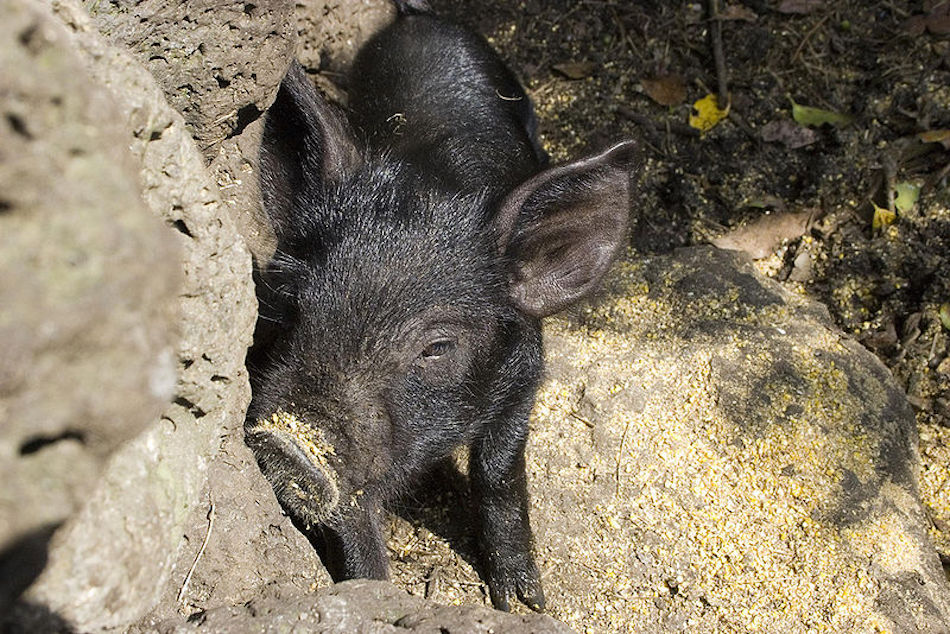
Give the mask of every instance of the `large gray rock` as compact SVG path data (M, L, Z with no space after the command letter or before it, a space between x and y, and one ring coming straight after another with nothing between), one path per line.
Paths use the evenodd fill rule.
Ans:
M45 539L51 527L60 523L87 498L106 456L153 421L171 398L176 382L174 353L178 315L177 295L182 281L179 241L147 207L121 114L107 94L97 87L67 44L65 30L26 2L0 4L0 111L0 293L0 471L0 551L6 551L13 540ZM32 566L42 564L42 557L33 562L21 558L10 566L0 564L0 613L9 594L28 581Z
M346 95L339 88L359 47L374 33L389 23L396 16L391 0L359 0L348 2L325 0L306 0L295 4L296 47L271 52L273 62L268 65L268 80L264 85L274 87L267 95L266 105L273 100L280 80L288 67L293 53L311 73L314 80L329 99L345 105ZM212 172L221 190L223 199L257 263L262 265L270 260L276 247L276 239L261 207L257 178L258 156L263 125L263 117L248 122L245 127L213 146L208 153ZM276 82L269 79L274 68L280 71ZM175 38L181 36L173 31L166 36ZM233 91L229 85L223 91Z
M273 100L294 53L296 26L293 1L287 0L225 3L196 0L169 3L162 0L123 0L118 2L93 3L89 5L97 28L115 43L127 48L158 80L170 104L182 114L201 151L212 165L212 176L219 188L220 198L254 256L265 261L273 250L273 236L262 215L256 178L257 156L263 113Z
M22 34L51 33L47 57L80 60L87 70L71 68L84 90L111 107L103 110L110 147L132 149L134 200L113 195L109 184L98 185L119 204L141 209L144 201L155 219L165 220L162 238L179 242L183 255L168 257L173 279L182 281L175 304L179 342L166 378L164 411L141 409L154 420L148 430L112 455L100 480L84 490L85 505L56 533L49 550L49 562L39 579L27 592L20 612L37 627L45 627L43 618L48 612L83 631L124 627L158 609L187 609L198 573L188 574L207 524L208 500L228 519L242 517L232 510L234 497L255 491L265 499L253 509L252 536L233 553L259 548L289 526L272 500L268 506L267 489L241 442L240 428L250 391L242 361L251 337L255 314L249 255L219 199L218 191L180 115L169 107L151 75L127 53L102 39L80 6L67 2L55 4L55 17L46 3L16 2L12 11L29 14L29 22L6 41L24 41ZM147 294L162 269L145 247L138 260L124 266L136 276L133 287ZM41 83L56 85L61 78L49 75L45 58L14 66ZM132 406L150 393L145 386L121 395ZM288 566L256 580L261 586L281 575L293 575L298 568ZM209 484L209 474L231 470L236 476L221 479L223 491ZM110 155L98 162L106 175L123 163ZM124 245L97 245L97 256L124 251ZM110 368L105 364L91 373L100 380ZM77 123L100 135L98 127L80 118ZM140 358L138 349L126 343L125 354ZM242 587L249 594L259 587L247 582ZM307 568L308 584L314 577L312 565ZM114 334L124 334L123 328L112 325ZM290 540L302 538L289 528ZM301 567L313 562L297 558Z
M309 544L282 514L242 441L241 425L249 395L243 360L254 318L249 258L240 234L260 218L254 192L259 119L223 133L231 138L201 153L192 138L217 139L214 118L192 118L191 127L167 104L161 88L137 59L115 44L147 36L175 50L195 25L136 13L142 5L99 5L98 25L110 31L111 44L76 3L14 0L0 8L3 104L22 104L0 123L0 238L46 254L48 231L66 218L55 208L103 207L95 222L122 218L115 241L89 240L86 259L70 260L65 272L86 280L83 262L103 263L91 272L110 270L89 291L100 299L79 311L50 300L64 277L50 263L48 279L24 267L1 243L0 330L34 317L4 300L48 307L55 319L77 319L72 336L54 340L67 347L102 323L105 341L119 341L133 359L108 357L63 385L61 409L85 403L79 381L93 372L92 394L124 380L116 406L133 403L137 409L90 419L80 435L63 425L44 428L39 451L20 456L33 410L17 404L17 436L2 446L6 457L31 467L4 481L2 518L10 538L82 508L54 535L47 566L16 611L20 631L41 631L68 625L81 631L557 631L559 626L539 617L510 617L473 606L441 607L405 596L391 585L356 582L312 592L331 583ZM943 632L949 610L947 585L926 534L917 489L913 419L901 392L874 357L835 329L821 308L766 281L733 256L703 248L622 264L608 293L595 305L547 324L548 374L534 416L528 464L539 561L552 615L580 628L595 631L738 630ZM447 603L485 604L485 591L473 567L470 518L462 490L433 512L390 521L393 576L397 585ZM24 367L6 364L0 377L0 416L8 416L12 402L44 404L54 393L31 351L47 352L20 328L2 330ZM275 89L290 51L249 47L237 54L268 57L259 95L245 103L265 104ZM42 504L56 512L19 525L14 513L27 507L16 487L32 479ZM16 551L41 560L48 531L35 531ZM161 325L178 315L179 343L173 356ZM133 335L135 327L154 322L144 343ZM29 224L22 208L43 219L44 229ZM86 240L86 223L63 231ZM108 298L95 295L100 285L117 290ZM148 221L142 202L165 227Z
M323 71L338 85L345 85L345 77L358 50L367 39L394 19L396 13L391 0L355 0L348 2L340 2L333 0L304 0L296 4L296 23L298 34L296 53L297 57L305 67Z
M412 596L386 582L357 580L345 582L309 595L286 601L256 600L245 605L219 608L197 615L187 624L176 622L162 623L153 630L165 634L185 634L192 632L228 634L232 632L253 633L303 632L326 634L348 634L356 632L371 632L375 634L414 632L456 634L488 634L496 631L511 634L569 634L571 629L549 617L535 614L514 615L479 606L444 606Z
M614 281L610 297L593 307L547 324L548 377L537 404L528 456L540 568L558 571L545 579L553 614L570 624L605 631L750 631L945 632L950 619L950 590L930 540L917 486L918 459L914 416L901 389L875 356L834 327L824 308L762 278L734 255L706 247L623 264Z
M288 0L225 3L208 0L189 0L182 2L166 2L162 0L116 0L87 4L97 28L113 42L126 48L143 64L160 83L171 105L183 115L201 150L208 156L215 156L218 143L241 132L246 125L258 119L273 100L293 50L295 31L293 3Z

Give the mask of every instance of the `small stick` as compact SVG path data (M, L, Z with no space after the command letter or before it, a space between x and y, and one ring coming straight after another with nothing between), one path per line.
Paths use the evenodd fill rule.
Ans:
M710 22L710 34L712 45L715 68L717 79L717 104L720 109L725 108L728 101L728 87L722 37L722 24L719 14L719 4L718 0L708 0L708 10Z
M186 577L181 587L177 597L177 602L181 602L186 592L187 588L199 562L209 542L215 517L215 505L212 499L207 516L209 521L206 534L204 540Z
M938 185L942 179L950 174L950 163L948 163L933 177L929 179L928 187L932 187Z
M619 498L621 487L621 467L623 456L624 446L631 422L631 418L628 418L625 425L620 442L620 445L618 449L615 472L616 485L615 496Z
M816 25L807 31L792 57L793 63L798 61L800 58L804 47L817 30L831 17L831 14L827 14L820 19Z
M589 428L593 429L596 426L592 422L581 416L574 411L571 411L567 413L570 417L582 423Z
M633 110L625 106L616 106L617 113L624 117L645 128L656 131L658 127L652 119ZM676 122L670 122L668 125L670 131L684 136L697 137L701 134L699 130L688 125Z
M887 210L893 213L896 211L895 200L895 192L897 165L893 156L888 153L883 156L882 163L885 179L885 184L887 200Z

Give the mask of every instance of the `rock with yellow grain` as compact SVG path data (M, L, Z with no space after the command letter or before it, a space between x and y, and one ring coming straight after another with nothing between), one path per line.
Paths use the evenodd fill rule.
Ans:
M950 618L950 591L927 531L929 524L918 496L915 419L902 391L876 357L833 326L824 308L761 277L737 256L711 248L693 248L669 256L632 260L617 272L611 294L596 305L547 324L548 374L535 414L528 460L542 568L557 571L546 579L554 614L575 627L614 632L665 631L685 627L690 631L945 632Z

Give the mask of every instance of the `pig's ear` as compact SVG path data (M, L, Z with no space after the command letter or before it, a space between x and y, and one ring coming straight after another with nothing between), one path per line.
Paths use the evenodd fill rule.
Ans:
M289 216L295 195L305 188L322 189L325 185L339 181L351 170L359 165L361 158L344 119L319 93L298 62L294 60L282 82L275 101L268 111L260 151L260 183L264 207L279 234Z
M636 145L630 141L620 143L599 154L546 170L528 180L508 195L495 218L499 249L514 262L509 292L517 306L526 313L542 317L558 312L593 290L626 242L626 230L630 204L629 177L635 162Z

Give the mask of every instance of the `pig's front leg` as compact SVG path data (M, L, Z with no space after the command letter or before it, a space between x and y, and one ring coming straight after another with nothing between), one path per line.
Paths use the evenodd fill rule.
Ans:
M480 521L479 539L492 602L497 609L508 611L510 600L516 596L529 607L539 611L544 609L545 601L537 567L532 556L524 452L528 426L526 414L521 414L492 428L473 444L470 467L472 486Z
M389 580L388 553L381 526L381 511L377 505L363 501L359 506L350 506L346 511L345 516L337 518L324 527L324 536L327 542L329 561L332 575L336 581L361 578Z

